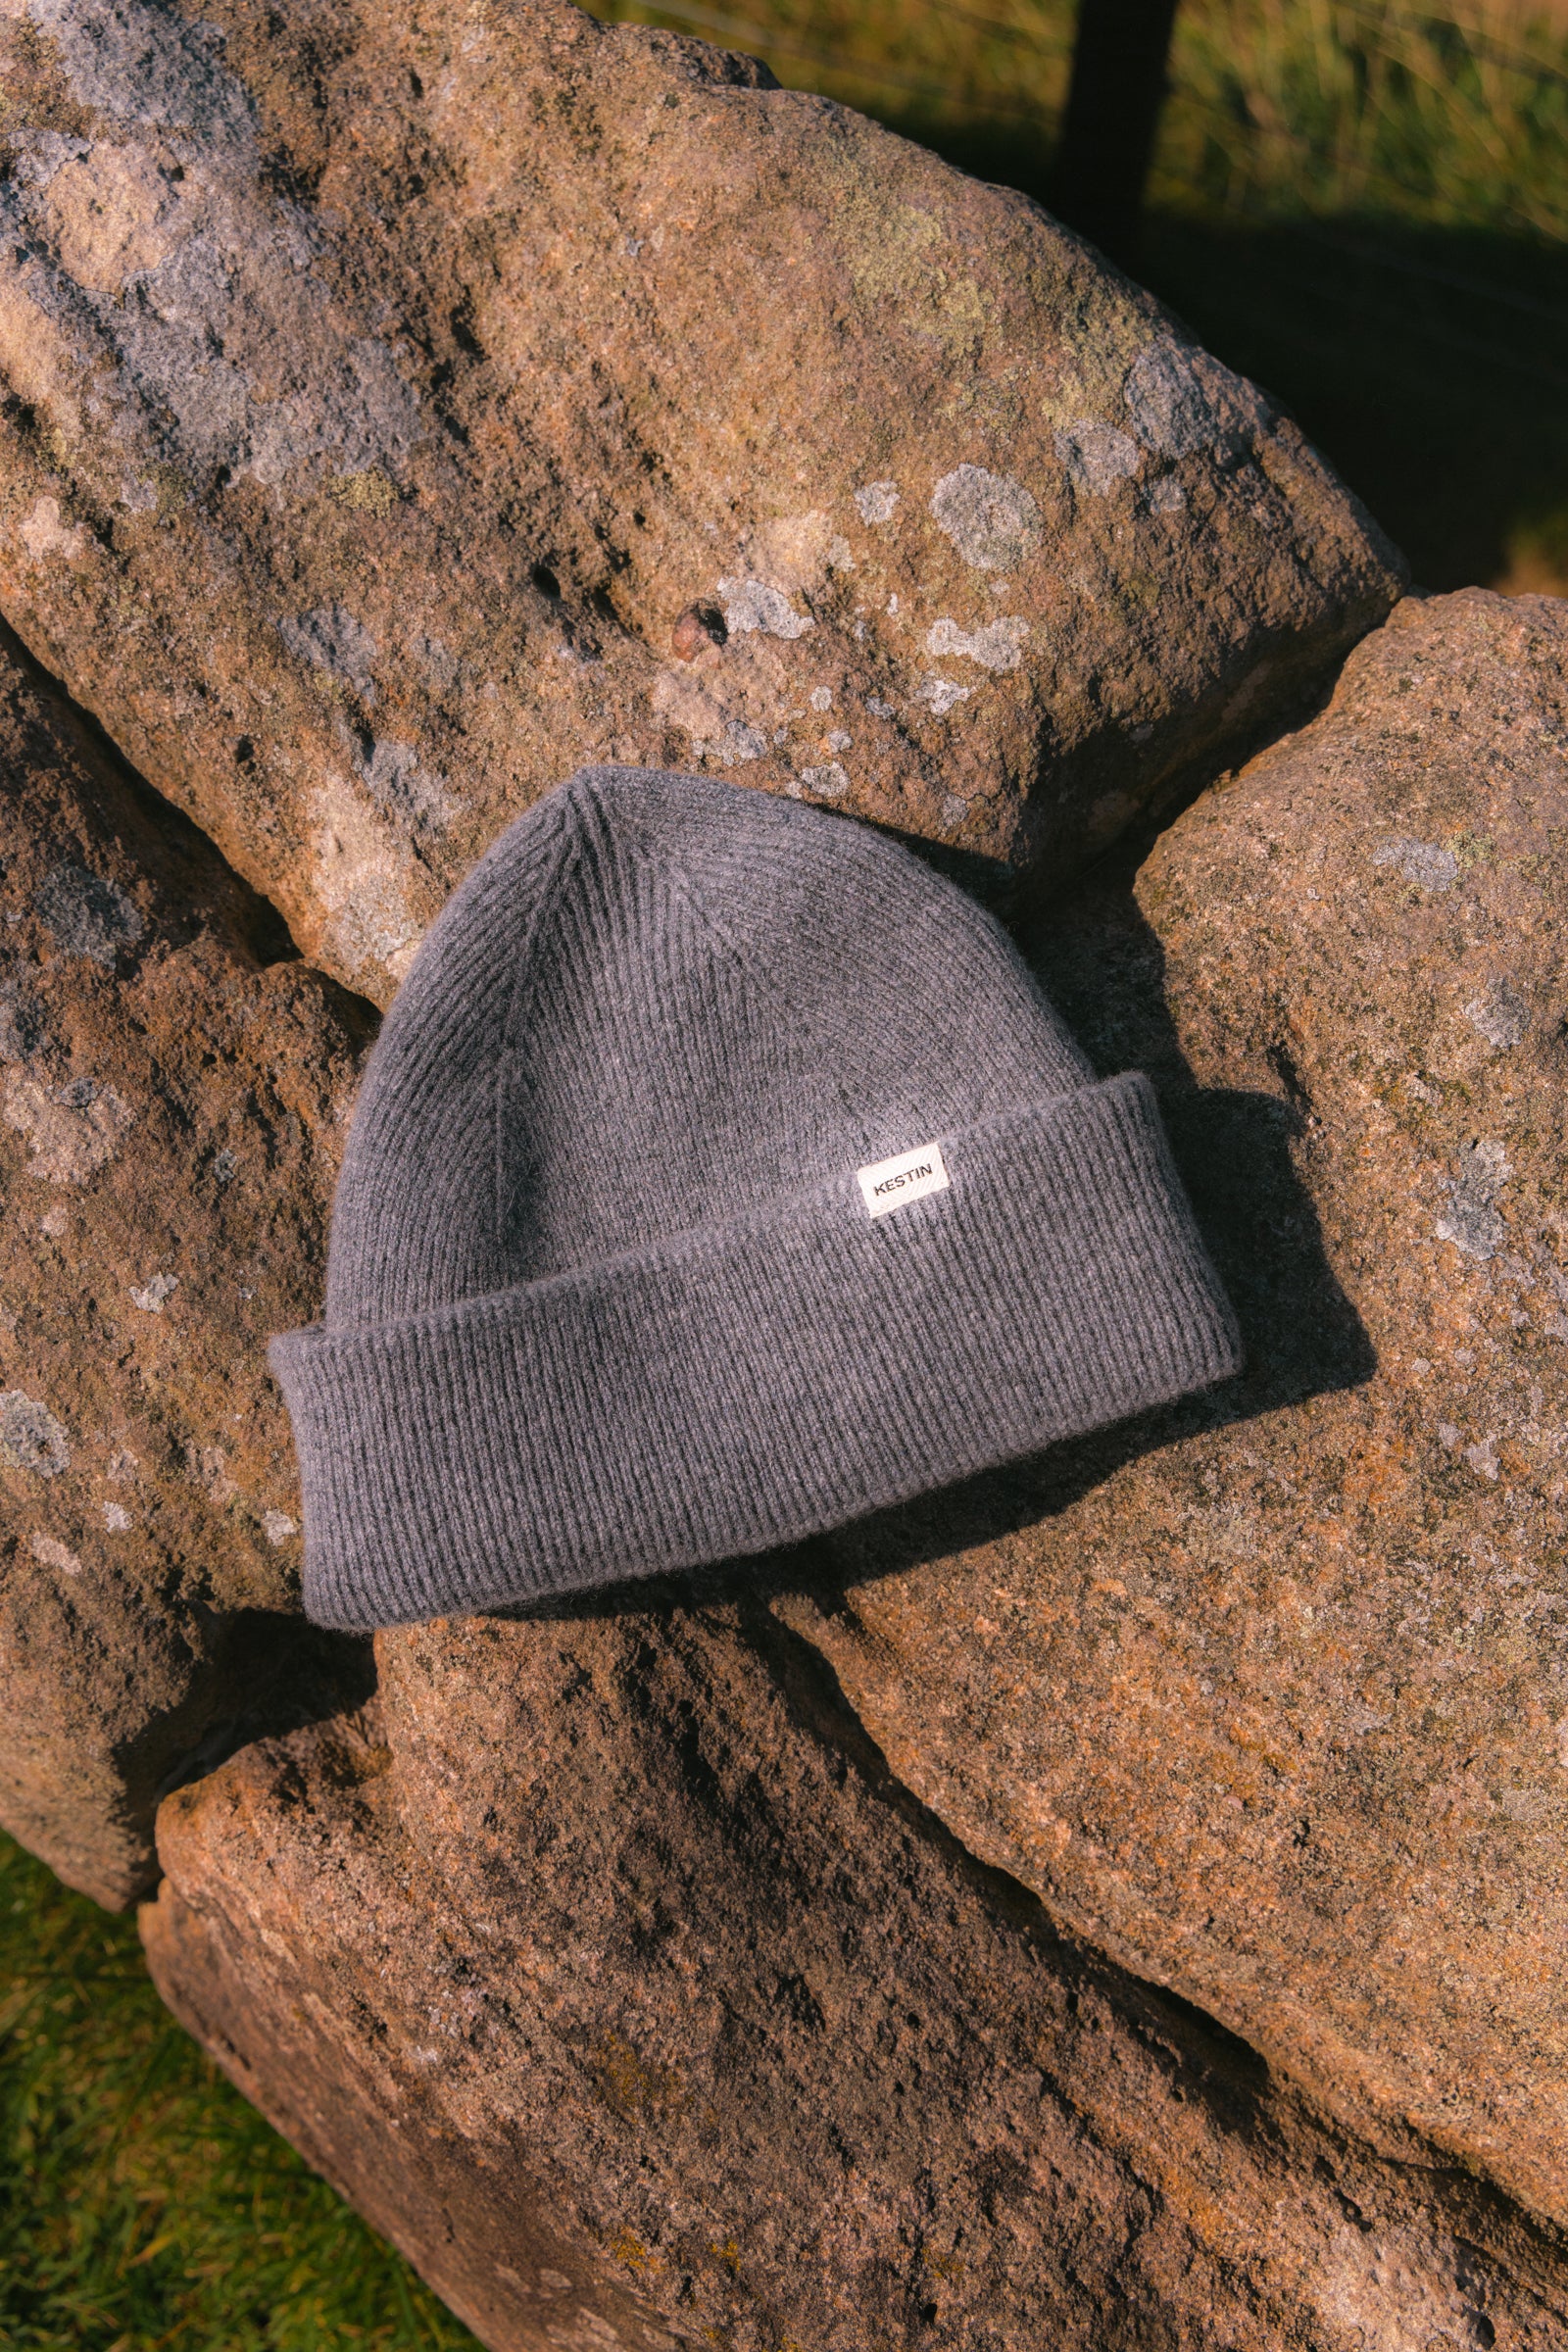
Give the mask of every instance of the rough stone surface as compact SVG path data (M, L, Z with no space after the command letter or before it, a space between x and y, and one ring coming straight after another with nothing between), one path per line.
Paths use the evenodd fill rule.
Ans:
M1197 2002L1381 2146L1474 2171L1537 2215L1568 2223L1568 2011L1560 1960L1568 1931L1568 1596L1562 1585L1568 1476L1568 1231L1563 1134L1568 1058L1568 604L1472 593L1406 605L1349 660L1328 712L1186 811L1131 878L1111 877L1038 940L1041 971L1102 1066L1148 1065L1163 1090L1180 1158L1243 1319L1250 1369L1210 1399L851 1533L831 1547L845 1588L835 1604L790 1604L897 1773L975 1853L1018 1876L1081 1936Z
M1458 2167L1391 2164L1321 2124L1245 2049L1185 2007L1063 1944L1033 1898L973 1860L892 1782L816 1657L750 1598L687 1592L548 1622L463 1621L381 1637L379 1704L249 1748L162 1808L163 1889L143 1915L147 1952L164 1995L244 2089L411 2257L495 2352L598 2352L683 2344L796 2352L1038 2352L1041 2346L1403 2352L1561 2344L1568 2315L1550 2244Z
M286 1419L263 1359L267 1335L315 1311L327 1211L368 1011L296 958L281 923L183 821L148 802L37 676L0 656L0 1820L70 1882L108 1903L125 1902L148 1883L157 1794L257 1701L270 1672L284 1663L298 1620L298 1504Z
M1217 1395L767 1563L536 1622L446 1624L381 1638L379 1709L252 1746L162 1810L165 1886L145 1932L164 1993L243 2085L498 2348L699 2341L764 2347L1289 2346L1407 2352L1568 2342L1562 1870L1568 1793L1560 1617L1568 1263L1561 1185L1568 606L1473 594L1407 605L1355 654L1326 713L1190 808L1141 862L1104 872L1030 943L1046 979L1105 1068L1150 1066L1252 1348L1249 1372Z
M439 902L510 816L584 759L710 762L970 853L1056 872L1114 833L1185 760L1251 729L1387 611L1397 563L1354 503L1264 398L1188 343L1166 315L1021 197L975 182L830 102L770 87L760 68L667 33L602 26L560 0L384 10L338 0L215 0L203 15L148 0L6 0L0 30L7 104L0 124L0 604L150 781L196 816L239 872L276 898L307 954L384 1004Z

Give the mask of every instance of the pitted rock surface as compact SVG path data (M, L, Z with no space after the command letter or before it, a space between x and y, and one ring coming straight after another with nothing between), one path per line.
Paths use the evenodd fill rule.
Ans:
M147 1885L159 1788L248 1713L287 1655L298 1619L299 1503L285 1412L264 1363L267 1336L315 1312L329 1200L368 1028L368 1009L296 958L281 923L185 823L136 789L40 678L0 658L0 1820L69 1882L114 1905Z
M195 815L239 872L276 899L309 956L384 1004L439 903L509 818L586 760L719 764L742 780L826 802L915 836L1055 876L1114 835L1185 762L1253 729L1388 610L1398 560L1287 419L1190 342L1166 315L1023 198L971 180L829 101L771 87L763 69L671 34L602 26L561 0L515 0L478 12L218 0L203 13L145 0L17 0L0 18L7 99L0 182L0 604L152 783Z
M1568 1594L1562 1582L1568 1476L1568 1207L1564 1196L1568 604L1470 593L1405 605L1352 656L1324 715L1190 807L1133 874L1105 879L1037 942L1044 978L1103 1069L1145 1064L1162 1087L1181 1163L1243 1318L1247 1374L1202 1401L834 1539L841 1598L779 1604L830 1658L852 1704L900 1776L975 1853L1018 1876L1078 1933L1202 2006L1380 2145L1469 2169L1556 2225L1568 2219L1564 1845L1568 1838Z
M401 2246L493 2352L684 2345L808 2352L1027 2352L1080 2342L1111 2352L1349 2352L1560 2345L1568 2317L1550 2244L1456 2167L1391 2164L1316 2121L1250 2053L1187 2009L1063 1943L1032 1897L975 1862L891 1781L815 1657L749 1596L684 1590L534 1623L467 1619L379 1637L380 1702L246 1749L162 1808L163 1889L142 1915L147 1953L164 1995L246 2092Z

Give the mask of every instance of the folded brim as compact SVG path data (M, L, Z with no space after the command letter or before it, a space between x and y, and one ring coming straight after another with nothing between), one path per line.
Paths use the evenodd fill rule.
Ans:
M1172 1168L1151 1088L1136 1074L1073 1092L938 1139L950 1185L872 1218L853 1169L734 1220L605 1262L370 1328L308 1328L272 1342L270 1359L292 1415L305 1495L305 1607L317 1622L349 1630L497 1607L783 1545L1216 1381L1239 1367L1238 1332Z

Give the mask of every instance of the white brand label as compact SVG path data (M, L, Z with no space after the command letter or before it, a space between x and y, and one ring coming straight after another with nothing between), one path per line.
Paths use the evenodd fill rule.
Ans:
M939 1146L933 1143L858 1169L858 1178L868 1213L875 1217L949 1187L950 1181Z

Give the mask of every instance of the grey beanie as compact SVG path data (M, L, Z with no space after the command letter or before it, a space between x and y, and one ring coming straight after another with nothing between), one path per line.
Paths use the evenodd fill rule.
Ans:
M334 1204L324 1321L272 1342L270 1358L291 1411L305 1492L305 1606L319 1623L353 1629L498 1606L777 1546L1215 1381L1238 1367L1237 1332L1171 1165L1150 1084L1138 1073L1099 1083L998 924L904 847L842 816L710 778L621 767L585 768L511 826L456 893L422 945L368 1061Z

